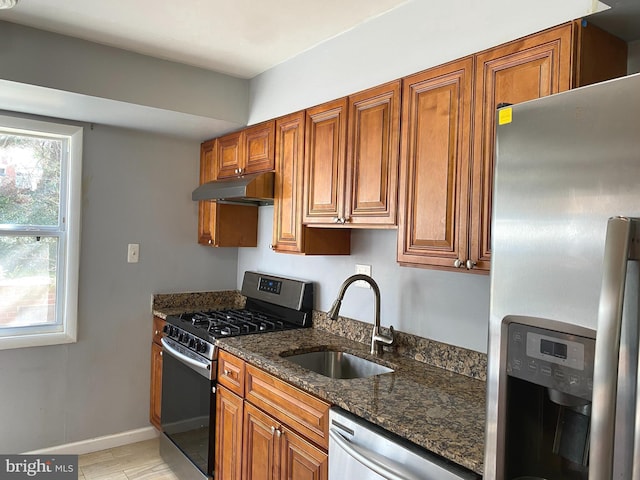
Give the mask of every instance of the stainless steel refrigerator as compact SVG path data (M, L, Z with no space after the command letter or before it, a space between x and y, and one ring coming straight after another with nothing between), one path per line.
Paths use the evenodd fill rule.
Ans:
M608 480L613 479L640 479L640 390L638 386L638 252L640 235L635 218L640 218L640 75L634 75L499 109L498 116L495 185L493 196L492 252L484 479L509 480L523 478Z

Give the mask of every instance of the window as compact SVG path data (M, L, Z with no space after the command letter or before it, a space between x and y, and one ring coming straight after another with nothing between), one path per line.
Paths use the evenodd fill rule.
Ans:
M67 343L76 341L79 252L82 137L82 128L73 126L10 117L0 116L0 164L3 174L0 178L0 349Z

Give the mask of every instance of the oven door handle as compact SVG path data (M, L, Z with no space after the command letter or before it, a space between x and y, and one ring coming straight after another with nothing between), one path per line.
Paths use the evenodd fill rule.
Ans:
M164 351L201 375L209 379L213 378L212 363L204 359L201 360L192 358L179 351L177 348L181 348L181 346L174 341L165 337L162 337L161 341Z

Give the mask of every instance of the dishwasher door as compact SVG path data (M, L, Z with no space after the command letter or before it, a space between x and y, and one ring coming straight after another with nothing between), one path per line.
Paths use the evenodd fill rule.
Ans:
M384 430L354 415L334 407L330 410L329 451L329 480L355 479L360 480L456 480L479 479L479 476L463 468L447 462L441 458L407 442L397 439Z

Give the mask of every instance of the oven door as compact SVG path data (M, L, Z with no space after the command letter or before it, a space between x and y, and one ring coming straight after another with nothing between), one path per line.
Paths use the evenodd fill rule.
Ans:
M164 435L179 451L169 446L160 450L168 464L178 471L188 471L188 466L175 464L180 463L184 464L184 455L206 478L213 475L213 465L215 406L215 389L214 384L216 363L187 350L178 343L165 337L162 341L163 345L162 396L161 407L161 423ZM188 473L185 478L194 478Z

